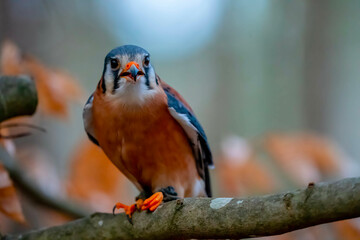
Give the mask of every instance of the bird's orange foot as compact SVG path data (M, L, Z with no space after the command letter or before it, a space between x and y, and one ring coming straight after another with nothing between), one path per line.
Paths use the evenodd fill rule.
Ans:
M142 206L141 209L144 210L148 210L152 211L156 210L161 203L162 203L164 196L162 192L156 192L150 197L144 201Z
M136 208L136 204L133 204L129 206L121 203L116 203L113 209L113 215L115 215L115 210L118 209L124 209L126 215L128 220L131 223L129 224L133 224L132 221L132 214L135 212Z
M130 205L130 206L120 203L116 203L113 209L113 213L115 216L115 210L118 209L124 209L125 213L127 217L127 218L132 225L132 214L137 210L141 210L141 209L143 205L143 201L142 199L138 199L135 204Z
M142 208L144 200L142 199L138 199L135 204L136 208L136 209L140 211Z

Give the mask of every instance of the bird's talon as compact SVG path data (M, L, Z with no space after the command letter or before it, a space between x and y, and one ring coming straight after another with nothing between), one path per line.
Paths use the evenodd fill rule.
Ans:
M113 212L112 210L114 216L115 216L116 204L113 208Z
M135 212L136 208L136 204L133 204L129 206L127 205L125 205L121 203L116 203L113 209L113 215L115 215L115 211L116 209L120 209L123 208L127 217L128 221L132 224L133 224L131 218L133 213Z
M113 208L113 215L115 215L115 210L117 209L124 208L124 210L127 206L128 208L128 206L118 202L118 203L115 204Z
M156 192L149 198L144 201L141 209L143 210L147 210L152 211L156 210L158 206L162 203L164 197L162 192Z
M127 219L132 226L133 224L131 216L127 215L126 214Z

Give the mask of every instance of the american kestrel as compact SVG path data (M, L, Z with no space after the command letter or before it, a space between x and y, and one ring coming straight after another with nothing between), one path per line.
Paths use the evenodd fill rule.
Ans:
M205 133L189 105L180 94L162 80L156 73L150 62L150 54L142 48L134 45L124 45L110 51L105 57L103 73L95 91L88 100L84 108L83 115L85 129L91 141L100 146L108 157L123 174L139 189L140 193L135 204L129 206L119 203L115 205L114 209L124 208L129 218L136 209L154 211L162 202L187 197L211 197L210 181L208 168L213 166L212 156Z

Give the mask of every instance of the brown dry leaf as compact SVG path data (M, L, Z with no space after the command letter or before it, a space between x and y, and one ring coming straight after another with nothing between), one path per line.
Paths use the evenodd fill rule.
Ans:
M83 91L73 78L68 74L62 71L49 69L42 64L34 58L30 57L26 57L25 62L27 70L30 75L34 77L37 86L39 102L39 106L45 113L55 115L61 117L66 117L68 113L68 108L67 103L70 101L77 100L81 101L83 97Z
M313 134L300 133L298 134L269 134L265 139L265 147L272 157L272 158L285 172L291 178L297 183L303 185L311 181L320 181L325 177L336 173L340 170L339 161L339 156L335 147L326 139Z
M27 74L33 77L37 87L39 102L39 107L44 113L53 115L64 118L67 117L68 111L68 103L71 101L84 101L84 94L82 89L71 75L63 71L48 68L35 58L29 55L24 56L15 44L7 40L3 45L1 57L1 71L3 74L10 75Z
M221 186L221 194L225 196L241 196L256 193L266 193L270 192L276 188L276 180L256 158L255 154L253 149L247 141L237 136L233 136L226 139L222 142L222 152L217 165L217 170Z
M99 147L87 140L80 143L77 147L74 155L71 160L70 173L68 180L68 192L69 196L83 202L96 211L105 211L109 212L115 203L120 200L124 202L132 202L135 198L129 189L129 182L111 162Z
M21 223L25 223L25 219L23 215L20 203L16 194L16 192L11 180L5 168L0 163L0 211L12 219Z

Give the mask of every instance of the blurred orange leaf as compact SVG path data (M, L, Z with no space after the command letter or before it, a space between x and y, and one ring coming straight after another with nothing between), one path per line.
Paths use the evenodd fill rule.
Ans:
M298 134L269 134L265 139L265 147L272 157L272 158L285 172L290 177L297 183L302 185L306 184L310 181L318 181L322 180L324 176L326 177L339 171L339 156L335 146L328 140L313 134L300 133Z
M0 164L0 211L4 213L4 214L12 219L21 223L25 223L25 219L23 215L19 200L16 194L15 189L9 176L6 170L3 166L4 165Z
M42 64L34 58L30 57L26 57L25 60L28 73L34 77L37 86L39 102L39 106L45 113L59 116L66 117L68 112L67 102L71 100L82 100L82 90L72 77L68 74L62 71L49 69Z
M15 44L9 41L7 41L3 44L1 56L1 70L2 74L9 75L28 74L33 77L37 87L39 102L39 107L44 113L54 115L60 117L66 117L68 113L68 102L73 101L83 101L84 95L82 89L71 75L63 71L48 68L35 58L29 55L24 56Z
M217 166L221 187L221 194L227 196L241 196L256 193L267 193L275 189L276 186L275 179L265 167L259 162L251 145L246 140L236 136L231 136L222 141L222 151Z
M69 196L78 200L84 200L84 204L89 204L92 209L98 211L110 211L114 204L120 197L122 201L133 201L133 197L128 190L129 182L111 162L99 147L87 140L80 143L77 147L74 155L71 160L70 174L67 186L68 186L68 192Z
M334 227L337 231L337 233L339 237L339 239L354 240L358 240L360 236L360 220L358 219L354 219L350 220L346 220L340 221L333 223Z

